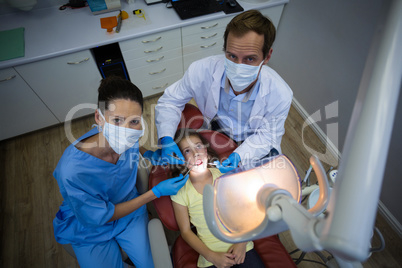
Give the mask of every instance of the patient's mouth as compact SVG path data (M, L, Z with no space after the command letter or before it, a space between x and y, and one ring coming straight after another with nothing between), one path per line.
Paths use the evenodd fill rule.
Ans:
M195 163L196 166L202 165L203 161L199 159L199 161L198 159Z

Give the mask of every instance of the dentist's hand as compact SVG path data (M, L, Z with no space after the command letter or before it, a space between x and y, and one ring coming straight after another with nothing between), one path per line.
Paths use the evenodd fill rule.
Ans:
M158 198L162 196L168 196L177 194L177 193L184 185L190 176L188 174L184 179L182 174L181 174L177 177L165 180L161 182L157 185L152 188L152 190L156 197Z
M171 164L184 164L185 159L184 158L179 148L172 138L167 136L166 136L161 139L162 155L161 153L162 160ZM172 155L177 157L181 159L182 160L175 159Z
M231 154L230 154L228 158L222 162L222 165L219 161L215 161L214 164L216 164L216 167L221 171L219 172L225 173L230 171L238 167L239 163L240 163L241 159L238 153L234 152Z
M155 166L156 165L162 165L164 164L161 157L162 151L161 149L157 149L156 151L149 150L144 153L143 156L144 158L148 159L151 163L151 164Z

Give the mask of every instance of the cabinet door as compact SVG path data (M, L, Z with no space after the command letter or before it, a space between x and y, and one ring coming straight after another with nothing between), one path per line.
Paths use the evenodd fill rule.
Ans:
M145 83L138 85L142 92L144 97L147 97L152 96L159 93L162 93L166 88L182 78L183 74L181 73L177 73L175 74L170 76L166 76L162 78L158 79L153 79Z
M61 122L93 113L94 111L94 106L97 102L97 89L102 78L98 70L95 62L89 50L83 51L40 61L16 67L17 71L49 108Z
M204 22L188 26L182 28L183 57L183 67L185 71L192 62L205 57L219 54L223 54L223 49L224 33L226 26L234 16L232 15L220 19Z
M149 35L134 39L125 41L119 43L130 77L131 81L141 89L144 97L148 97L161 92L167 87L182 77L183 73L181 39L181 32L180 28Z
M0 126L0 140L6 139L12 137L49 126L59 123L57 119L39 98L23 80L13 68L0 70L0 98L2 103L0 107Z

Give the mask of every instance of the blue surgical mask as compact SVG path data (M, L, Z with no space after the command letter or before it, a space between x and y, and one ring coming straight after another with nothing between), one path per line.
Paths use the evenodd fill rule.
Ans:
M144 127L143 118L141 117L142 130L138 130L129 128L121 127L108 123L103 115L99 108L98 111L101 116L105 121L105 123L102 128L102 132L111 147L117 154L121 154L130 148L134 146L134 145L144 133Z
M257 79L260 69L264 61L262 61L260 65L256 66L249 65L245 64L238 64L233 62L226 58L225 59L225 65L226 75L229 80L232 87L235 92L240 92L249 86L253 82Z

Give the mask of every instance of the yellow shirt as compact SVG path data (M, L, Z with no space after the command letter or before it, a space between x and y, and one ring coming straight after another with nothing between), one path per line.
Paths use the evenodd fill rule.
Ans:
M202 194L198 193L194 187L189 179L183 187L179 191L175 196L171 196L171 200L179 204L187 207L191 223L196 227L197 231L197 235L204 244L211 250L215 252L227 252L232 245L228 243L222 241L216 238L210 231L205 220L203 209L203 198ZM197 267L207 267L213 265L213 264L207 261L204 257L200 255L198 259ZM214 183L216 178L220 177L222 174L219 169L213 168L209 169L212 174ZM250 251L253 247L253 242L251 241L247 243L246 251Z

